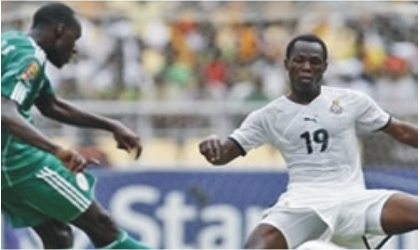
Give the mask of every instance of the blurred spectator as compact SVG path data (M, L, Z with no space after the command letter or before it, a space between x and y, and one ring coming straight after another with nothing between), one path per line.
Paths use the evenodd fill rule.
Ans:
M285 72L283 68L282 62L282 58L274 55L270 56L271 55L262 55L252 66L255 74L261 78L263 90L267 96L271 99L276 98L287 91L288 89Z
M237 43L236 45L237 39L234 29L231 25L223 25L218 27L216 35L212 35L212 33L206 33L206 38L209 39L214 39L214 46L216 46L220 49L223 56L229 60L233 60L234 57L237 51ZM209 26L212 31L213 29L210 23Z
M362 53L364 65L365 68L368 73L373 75L379 73L386 59L387 55L385 42L378 32L378 31L368 24L369 26L365 28L363 35Z
M221 51L217 48L213 48L210 52L208 61L203 65L204 81L208 86L212 98L218 99L226 97L224 95L228 90L228 66L225 62L222 57Z
M258 42L257 39L257 35L254 27L251 23L245 22L245 23L239 26L238 39L238 57L240 62L244 63L249 62L253 60L257 54L257 46Z
M164 67L166 62L166 58L162 51L154 48L145 46L142 52L142 64L148 75L152 76L156 76L158 73L162 71Z
M264 56L265 55L271 58L281 58L284 54L283 47L279 46L281 44L287 44L287 43L291 36L290 32L287 28L288 26L279 21L277 22L267 22L266 27L261 30L262 39L259 44L258 48Z
M387 92L385 87L376 91L380 84L374 84L379 79L403 79L406 75L395 78L394 72L386 73L390 66L384 67L388 54L403 59L407 65L406 74L412 77L417 88L418 65L417 58L417 2L402 2L397 4L407 7L403 16L399 8L394 8L395 2L373 2L363 6L350 2L337 3L311 2L217 2L213 3L195 2L182 3L168 2L107 2L75 3L85 16L82 21L84 35L78 44L78 55L76 63L57 72L48 65L56 90L65 93L64 97L76 99L150 99L157 97L166 100L180 100L184 98L225 99L230 96L230 91L239 92L245 85L236 86L238 82L252 82L252 79L238 79L252 65L255 75L261 76L263 92L272 99L287 91L286 76L283 70L284 46L295 33L310 32L320 35L329 45L330 63L332 68L336 61L360 60L363 66L360 75L356 77L354 68L345 69L336 81L327 83L355 88L374 96L371 92ZM2 11L2 30L18 26L25 30L28 21L21 3L11 2L3 5L8 9ZM154 83L153 78L161 74L163 78ZM36 5L36 2L25 2L24 5ZM19 8L18 15L9 14ZM327 76L327 80L331 80L337 76ZM396 84L405 92L403 84Z
M256 77L254 81L253 80L253 84L251 92L246 96L244 100L246 101L253 102L269 102L270 100L270 98L269 98L264 90L264 87L263 82L261 77Z
M192 84L194 79L193 72L190 66L186 63L178 59L177 54L168 55L166 63L162 73L164 78L165 83L165 88L169 88L167 96L171 98L170 100L183 100L188 94L189 89Z
M375 90L374 85L361 77L363 72L363 65L359 60L355 58L345 60L341 60L334 64L330 65L330 70L333 75L328 81L326 81L328 85L336 87L348 88L356 90L365 93L375 99Z
M154 18L156 19L148 20L147 22L143 38L146 45L156 49L163 50L167 45L170 39L170 31L169 29L162 19Z
M208 62L204 67L205 77L205 81L206 81L211 85L220 85L218 84L224 85L227 81L227 66L221 56L221 52L217 47L210 52L210 57Z
M256 77L254 73L250 67L246 66L241 66L243 67L235 67L233 83L229 92L227 99L230 101L243 101L249 95L254 91L255 79Z
M377 97L378 101L398 104L398 103L410 101L417 101L417 89L416 87L417 83L410 74L408 64L405 60L399 57L393 56L389 56L386 61L384 65L384 75L378 80L377 85Z
M167 90L171 89L166 86L167 84L164 76L162 75L164 74L159 74L155 76L154 81L154 87L151 92L147 93L147 97L145 99L157 101L162 101L169 100L172 98L170 92Z
M189 105L192 100L205 101L205 105L220 104L224 102L236 102L242 108L270 101L289 91L288 78L284 69L285 46L293 36L302 33L315 33L324 39L329 47L329 68L324 77L324 83L333 86L351 88L365 93L389 106L397 105L402 102L409 107L417 105L418 71L418 38L417 31L418 3L414 1L368 2L362 4L350 1L330 2L286 1L227 2L125 1L103 1L99 2L70 2L82 12L83 37L77 43L78 54L73 63L59 71L47 63L47 69L56 92L68 99L108 101L115 100L121 105L120 100L133 100L133 106L140 105L139 111L151 104L159 107L169 104L180 105L180 112L161 114L160 110L149 109L143 113L135 113L134 124L149 137L162 136L174 139L181 145L185 139L203 133L210 125L225 134L232 125L236 126L243 118L242 114L231 114L231 110L221 110L220 114L209 115L198 105ZM43 2L31 1L18 2L2 1L2 31L18 28L26 32L33 8ZM91 142L82 144L82 152L107 160L95 147L96 135L90 135ZM129 108L120 112L100 103L103 112L125 118L138 110ZM52 127L45 121L46 130L53 135L62 131L71 138L76 138L68 128ZM113 154L108 154L113 164L118 157Z
M408 71L412 74L415 79L417 79L418 69L418 50L417 46L413 43L409 42L405 41L407 42L395 42L391 44L389 54L400 58L407 62L408 66Z

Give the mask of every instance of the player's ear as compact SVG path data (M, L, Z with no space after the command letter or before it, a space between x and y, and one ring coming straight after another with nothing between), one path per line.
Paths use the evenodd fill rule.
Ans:
M65 27L64 24L60 23L56 25L55 30L55 36L57 37L61 37L63 35Z

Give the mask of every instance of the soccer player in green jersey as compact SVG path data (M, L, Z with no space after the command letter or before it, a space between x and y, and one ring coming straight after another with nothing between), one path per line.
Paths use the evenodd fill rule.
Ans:
M148 247L128 236L126 232L118 227L111 217L93 199L93 186L94 178L83 170L87 164L96 162L94 160L86 159L74 150L59 146L49 139L33 126L30 108L35 105L43 115L61 122L77 126L105 130L112 133L120 149L137 152L136 159L140 156L142 148L138 135L118 121L95 115L79 109L56 96L45 73L45 64L47 59L58 68L62 68L76 51L75 43L81 35L81 26L73 10L64 4L50 3L40 8L34 15L32 26L28 35L14 31L2 33L1 66L2 84L1 88L2 128L1 179L2 211L9 219L14 227L32 227L41 238L45 248L68 248L72 246L73 237L69 223L81 229L88 235L95 247L116 248L124 249L135 248L139 249Z

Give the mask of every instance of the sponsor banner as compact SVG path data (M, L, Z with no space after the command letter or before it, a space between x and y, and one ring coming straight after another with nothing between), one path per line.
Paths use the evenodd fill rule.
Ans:
M119 225L125 229L136 239L140 239L155 248L200 249L242 248L244 241L259 220L264 209L275 203L280 193L284 192L287 184L287 176L285 172L232 172L220 171L214 172L188 171L184 172L176 171L119 172L106 170L94 171L97 178L96 198L109 212ZM366 173L367 184L368 188L377 188L396 189L412 193L417 195L417 171L413 170L389 169L385 171L374 171ZM3 248L38 248L42 245L33 232L26 229L12 230L4 226L2 237ZM403 236L394 236L388 245L391 248L417 248L417 231ZM75 248L93 248L87 237L75 228Z

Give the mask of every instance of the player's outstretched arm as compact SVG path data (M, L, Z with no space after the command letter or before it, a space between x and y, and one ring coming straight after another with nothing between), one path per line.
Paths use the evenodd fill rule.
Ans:
M55 155L60 159L69 170L76 172L83 171L87 164L92 163L96 164L99 162L95 159L87 160L76 151L69 149L65 149L54 143L20 115L18 111L17 104L13 101L2 96L1 107L2 111L1 118L1 123L4 129L5 129L10 133L31 145L45 151Z
M60 146L59 146L54 143L31 124L22 117L18 111L17 103L13 101L2 96L1 101L1 123L3 128L7 129L10 133L26 142L31 145L39 148L45 151L50 153L55 154L60 150Z
M228 139L223 142L221 140L217 135L210 135L199 144L199 150L201 154L205 157L208 162L214 165L223 165L228 163L236 158L241 155L241 151L238 145L232 141L233 140Z
M54 95L45 95L38 98L36 102L37 107L43 115L52 119L68 124L76 126L96 129L100 129L112 132L117 143L118 148L126 150L128 152L135 151L136 155L136 160L140 156L142 149L140 138L137 134L120 122L115 120L84 111Z
M401 142L416 148L418 148L418 128L414 125L397 119L393 117L390 122L387 126L383 131L395 139Z

